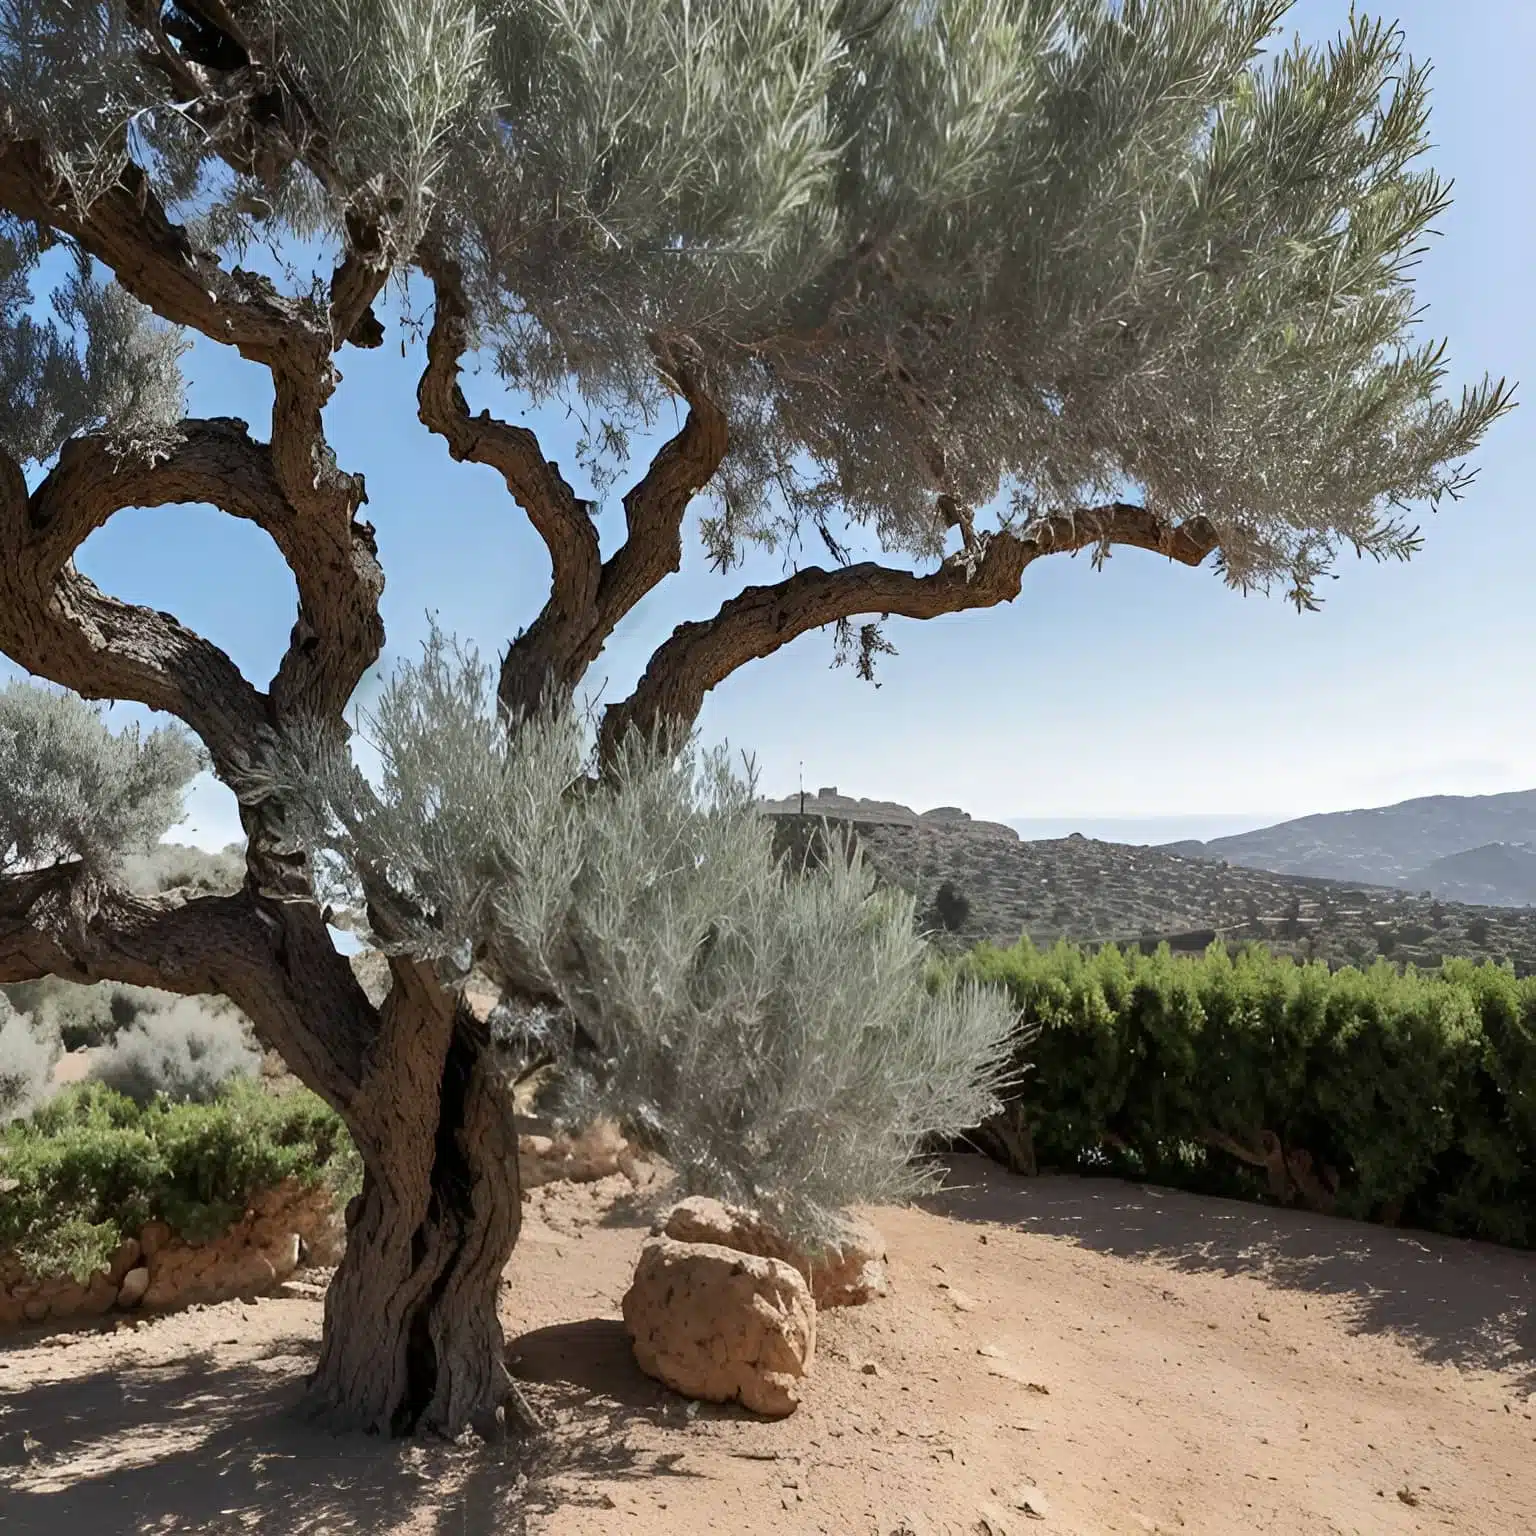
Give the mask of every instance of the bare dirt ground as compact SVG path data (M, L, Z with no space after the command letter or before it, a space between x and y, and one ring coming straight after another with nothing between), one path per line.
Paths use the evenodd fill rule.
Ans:
M512 1368L552 1428L541 1441L492 1447L399 1445L314 1435L289 1415L321 1327L318 1275L256 1303L229 1303L103 1332L24 1337L0 1348L0 1530L9 1536L264 1532L310 1536L690 1536L696 1532L931 1536L961 1532L1093 1536L1440 1532L1509 1536L1536 1531L1536 1264L1529 1255L1103 1181L1013 1179L978 1160L957 1161L950 1191L921 1210L873 1212L892 1248L893 1295L864 1309L820 1315L817 1365L800 1412L778 1424L680 1401L637 1373L617 1312L647 1220L621 1180L537 1190L504 1296Z

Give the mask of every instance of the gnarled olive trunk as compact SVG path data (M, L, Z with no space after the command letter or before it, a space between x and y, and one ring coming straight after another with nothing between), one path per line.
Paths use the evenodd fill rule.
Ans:
M348 1205L346 1251L327 1294L320 1359L308 1385L309 1407L338 1426L396 1435L422 1431L454 1436L469 1427L490 1433L519 1402L504 1363L504 1337L497 1309L501 1276L516 1243L521 1220L516 1135L511 1099L492 1062L486 1028L420 965L396 961L393 990L381 1009L381 1031L359 1090L342 1112L365 1163L364 1188Z

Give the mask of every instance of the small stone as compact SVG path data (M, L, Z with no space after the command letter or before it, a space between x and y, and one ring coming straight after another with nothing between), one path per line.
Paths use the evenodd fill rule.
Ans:
M76 1315L81 1309L87 1298L86 1287L70 1279L59 1285L54 1290L50 1301L48 1313L49 1317L62 1320Z
M1046 1519L1049 1512L1047 1501L1041 1491L1032 1485L1025 1484L1013 1490L1010 1496L1010 1501L1014 1508L1032 1519Z
M148 1267L141 1265L127 1271L116 1294L116 1302L119 1307L130 1308L138 1304L143 1298L149 1286L150 1276Z
M278 1283L278 1274L270 1256L259 1250L248 1249L236 1255L223 1266L206 1273L204 1279L215 1296L224 1297L259 1294L269 1291Z
M139 1240L143 1256L147 1259L152 1258L171 1241L171 1231L168 1225L162 1222L155 1221L146 1224L140 1231Z
M138 1263L141 1255L141 1246L139 1240L133 1237L127 1237L118 1246L109 1262L108 1275L114 1286L119 1285L124 1275Z
M291 1232L262 1250L274 1273L274 1280L284 1280L298 1268L302 1249L301 1237L297 1232Z
M99 1316L110 1310L116 1302L119 1287L106 1272L97 1272L91 1276L80 1310L88 1315Z

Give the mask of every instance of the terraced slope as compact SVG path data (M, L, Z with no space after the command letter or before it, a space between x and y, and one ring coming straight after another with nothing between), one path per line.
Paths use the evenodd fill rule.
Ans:
M858 801L828 808L830 823L850 827L867 857L882 876L914 894L927 923L940 927L934 899L945 882L969 904L969 913L953 932L938 935L945 945L969 945L984 939L1008 945L1024 934L1040 944L1060 938L1088 942L1151 942L1166 938L1178 948L1201 949L1214 939L1259 940L1282 952L1344 964L1368 963L1379 955L1425 967L1452 955L1511 961L1521 974L1536 973L1536 911L1441 902L1398 889L1305 878L1078 837L1050 841L1020 842L1010 829L964 820L959 812L936 818L906 813L910 820L860 812ZM802 849L813 844L822 820L786 812L782 802L763 807L780 818L780 846Z

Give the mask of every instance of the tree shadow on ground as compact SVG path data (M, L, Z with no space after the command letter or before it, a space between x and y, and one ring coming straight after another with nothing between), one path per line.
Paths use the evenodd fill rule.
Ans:
M10 1454L0 1472L0 1524L9 1536L79 1531L108 1536L118 1533L229 1532L256 1530L362 1532L387 1531L420 1488L416 1470L381 1441L331 1436L302 1422L292 1410L312 1358L313 1340L279 1340L231 1365L207 1354L151 1366L121 1365L30 1387L5 1405Z
M1188 1272L1255 1276L1275 1285L1343 1299L1354 1305L1354 1332L1396 1334L1428 1361L1508 1371L1522 1390L1536 1390L1536 1256L1520 1250L1232 1200L1206 1197L1110 1178L1012 1175L980 1156L951 1157L947 1187L922 1203L933 1213L955 1219L993 1222L1035 1233L1070 1238L1088 1249L1122 1258L1158 1260Z
M613 1507L607 1491L593 1491L593 1484L698 1476L682 1466L686 1442L665 1443L697 1421L748 1417L738 1409L687 1401L639 1371L623 1323L615 1319L587 1319L548 1326L518 1336L509 1346L509 1369L547 1425L547 1432L515 1444L517 1508L525 1519L570 1506ZM492 1536L508 1527L487 1516L499 1497L507 1508L505 1479L488 1458L471 1474L463 1502L472 1511L466 1536ZM440 1536L460 1536L460 1526L439 1526Z
M585 1501L611 1507L591 1483L690 1475L678 1467L682 1451L636 1445L636 1430L684 1429L697 1412L637 1371L621 1323L593 1320L536 1330L513 1342L508 1362L548 1429L534 1436L509 1434L501 1444L391 1441L355 1434L335 1435L304 1420L296 1408L316 1347L312 1336L271 1341L233 1363L209 1352L154 1366L91 1370L5 1396L0 1374L0 1529L8 1536L49 1536L78 1531L97 1536L215 1536L246 1531L299 1536L520 1536L534 1516Z

